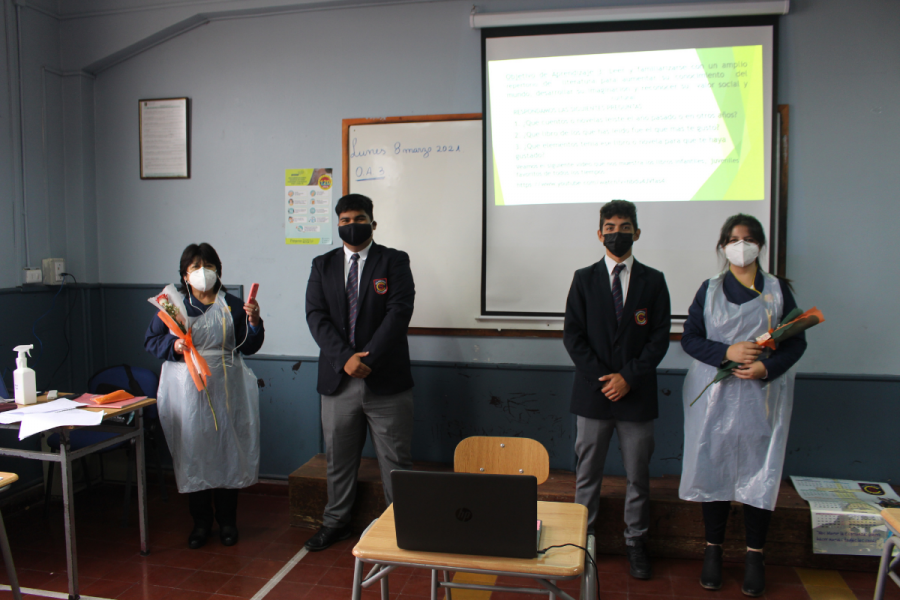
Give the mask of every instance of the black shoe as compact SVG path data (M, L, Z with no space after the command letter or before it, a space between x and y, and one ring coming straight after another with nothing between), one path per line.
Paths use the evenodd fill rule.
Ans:
M745 573L742 591L745 595L752 597L757 597L762 595L765 591L765 572L764 557L762 552L748 551L746 555L745 566Z
M721 545L707 545L706 547L700 581L701 586L708 590L719 590L722 586L722 567L723 549Z
M232 525L220 525L220 539L223 546L232 546L236 544L239 536L237 528Z
M352 531L349 525L342 528L336 528L328 527L323 525L314 536L313 536L306 542L305 547L308 551L316 552L324 550L337 542L348 539L352 536Z
M210 532L209 528L203 527L195 526L190 535L189 534L188 545L190 549L199 549L205 545Z
M634 545L627 545L626 548L627 555L630 566L630 575L634 578L642 580L651 580L652 572L650 560L644 543L639 541Z

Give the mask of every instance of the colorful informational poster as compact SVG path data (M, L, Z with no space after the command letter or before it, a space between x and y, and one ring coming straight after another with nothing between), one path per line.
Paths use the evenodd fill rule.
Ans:
M333 184L332 169L328 168L288 169L285 174L285 242L290 245L304 244L319 245L332 245L333 208L332 191Z
M900 507L900 499L889 483L790 476L797 493L810 504L812 516L813 553L830 554L880 556L889 531L880 514L885 507Z

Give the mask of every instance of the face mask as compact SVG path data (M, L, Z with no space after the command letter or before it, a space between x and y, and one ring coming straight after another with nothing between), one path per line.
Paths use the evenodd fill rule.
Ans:
M338 230L339 236L343 241L352 246L357 246L361 245L372 237L373 228L371 224L365 223L350 223L350 224L339 226Z
M621 257L625 255L631 250L633 243L633 233L626 233L618 232L616 233L612 233L604 234L604 245L615 257Z
M759 255L760 249L758 245L740 239L739 241L729 244L725 248L725 254L728 261L735 266L744 267L755 261Z
M203 292L211 290L215 287L218 278L215 270L211 270L206 268L200 268L189 274L188 279L189 283L196 291Z

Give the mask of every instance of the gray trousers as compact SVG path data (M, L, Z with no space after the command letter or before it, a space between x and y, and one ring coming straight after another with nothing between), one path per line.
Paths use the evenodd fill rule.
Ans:
M411 447L413 428L413 389L393 395L379 396L369 391L364 379L347 378L332 396L321 395L321 415L327 462L327 482L328 502L324 510L323 525L334 528L347 526L350 522L350 514L356 495L358 472L367 431L371 436L379 464L387 505L392 504L392 490L390 472L395 469L408 469L412 468Z
M604 467L610 441L614 430L617 432L627 478L624 519L626 525L625 540L627 545L633 545L646 536L649 526L649 462L654 450L654 420L639 422L591 419L577 415L577 431L575 449L577 457L575 502L588 507L588 532L594 533L598 514Z

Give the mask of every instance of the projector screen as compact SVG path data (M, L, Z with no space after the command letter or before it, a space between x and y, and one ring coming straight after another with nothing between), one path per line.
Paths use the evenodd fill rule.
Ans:
M485 186L483 315L562 315L574 271L598 261L605 253L596 233L599 228L599 206L612 199L635 201L641 235L634 245L634 258L665 273L672 298L672 316L684 316L701 282L718 272L724 264L715 251L719 230L727 217L739 212L755 215L769 232L772 202L773 24L755 26L518 35L484 33Z

